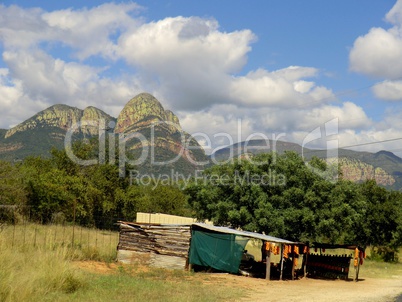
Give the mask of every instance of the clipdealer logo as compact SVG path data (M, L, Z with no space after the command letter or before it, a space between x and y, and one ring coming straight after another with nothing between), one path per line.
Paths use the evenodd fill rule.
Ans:
M119 175L124 178L126 174L125 168L127 164L134 166L140 166L148 161L151 166L159 166L172 164L183 158L193 165L199 167L204 167L209 164L221 165L231 162L236 158L235 144L236 138L235 139L228 133L220 132L213 135L212 138L206 133L198 132L191 135L186 134L177 124L166 121L159 121L151 124L150 138L148 140L141 132L118 133L112 131L116 124L111 120L106 126L106 122L103 118L98 120L91 120L81 121L71 126L68 130L65 137L65 149L68 156L73 162L84 166L109 163L115 165L118 160L119 170ZM246 160L257 165L265 163L257 162L254 158L249 156L249 150L274 151L273 161L277 160L275 154L277 141L286 134L282 133L272 135L271 139L263 133L257 132L249 135L242 143L240 153L245 155L238 160ZM97 158L87 159L82 159L74 154L73 145L73 135L86 127L90 127L98 129L99 148ZM178 152L174 157L159 161L156 158L155 148L157 148L158 137L154 134L158 131L154 128L162 124L174 129L180 135ZM204 149L212 150L210 158L207 160L199 161L191 155L193 150L199 150L202 146L191 144L196 138L201 139L205 142ZM127 155L126 143L133 140L139 147L141 154L135 159L130 159ZM215 151L226 147L229 151L229 155L227 159L222 161L215 156ZM237 141L242 141L242 128L241 119L237 120ZM213 142L220 139L225 139L227 144L220 144L213 149ZM265 142L265 145L255 146L249 142L259 139ZM109 159L106 159L106 149L108 150ZM116 138L118 143L118 150L116 150ZM106 147L106 138L107 136L108 146Z
M139 166L147 162L152 166L160 166L172 164L183 158L196 167L204 167L209 164L225 164L233 161L239 151L232 136L227 133L220 132L213 135L213 139L205 133L198 132L191 135L185 134L177 124L166 121L155 122L151 124L150 139L147 139L141 132L118 133L114 132L115 122L109 121L106 125L106 120L101 119L81 121L71 126L68 130L65 137L65 149L68 156L75 163L85 166L108 163L114 165L118 162L120 177L126 177L126 165ZM338 173L338 119L335 118L316 128L305 136L302 145L302 156L307 166L316 174L330 181L337 181ZM241 147L239 161L246 160L256 165L266 164L258 161L248 153L251 149L264 152L273 151L273 163L276 162L277 143L280 138L285 137L286 133L273 134L271 138L260 132L251 134L242 142L242 131L241 119L238 119L237 128L237 141L241 142ZM178 153L173 157L159 162L156 158L157 138L155 127L161 124L174 128L180 134ZM82 159L74 154L73 145L73 135L86 127L98 130L99 148L97 158ZM315 168L308 163L309 155L313 150L307 148L307 144L321 143L324 139L327 149L320 152L325 152L325 159L328 167L325 171ZM191 143L196 137L206 141L206 148L211 150L213 145L213 140L225 138L228 144L218 146L213 150L208 160L198 161L191 155L193 150L202 148ZM141 154L134 159L127 156L127 141L134 141ZM228 148L229 155L226 160L220 161L215 157L216 151L222 148ZM249 143L257 138L266 144L257 146ZM175 176L176 178L187 179L189 176ZM116 139L118 148L116 151Z
M321 177L329 181L334 182L338 180L339 171L338 164L338 153L339 143L338 139L339 129L339 118L335 118L331 120L324 123L323 125L316 128L306 135L303 141L302 146L302 156L307 166L312 171ZM314 167L309 164L307 158L314 154L317 150L306 149L306 145L317 141L325 142L326 147L325 150L318 150L326 154L323 159L327 162L327 167L324 171L320 169Z

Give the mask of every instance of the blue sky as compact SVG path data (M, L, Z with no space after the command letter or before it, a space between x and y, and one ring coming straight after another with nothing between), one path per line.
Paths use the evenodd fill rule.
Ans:
M314 0L304 1L290 0L262 1L139 1L135 2L73 1L31 1L2 1L0 16L0 104L3 108L0 127L9 128L53 104L62 103L81 108L93 105L117 117L126 102L138 93L146 91L155 95L165 107L178 115L184 129L191 133L201 132L210 138L214 147L231 142L213 138L218 133L228 133L237 142L240 122L243 140L253 133L261 133L272 139L273 134L285 140L301 143L311 131L334 119L339 121L338 136L339 146L366 145L355 148L371 151L386 149L398 153L400 141L384 142L390 139L402 137L402 1L379 0L329 1ZM316 140L310 147L325 147L325 140Z

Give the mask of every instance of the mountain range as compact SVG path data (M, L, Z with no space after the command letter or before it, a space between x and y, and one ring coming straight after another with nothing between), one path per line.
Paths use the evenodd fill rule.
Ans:
M203 169L208 166L214 161L224 161L232 157L242 156L245 152L252 154L272 151L273 142L268 140L254 140L247 143L242 142L223 148L208 156L194 138L182 129L178 118L171 110L166 110L155 97L147 93L141 93L130 100L116 118L93 106L81 109L60 104L52 106L40 112L23 122L10 129L0 129L0 160L19 161L28 156L50 156L49 150L53 147L61 149L65 147L65 141L66 133L70 132L74 140L80 140L93 137L113 139L123 145L125 160L133 164L140 173L147 173L172 175L172 171L179 173L190 174L199 169ZM338 149L338 157L343 177L358 182L368 179L375 179L378 184L388 188L398 190L402 189L402 159L388 151L382 151L375 153ZM314 156L326 158L327 150L316 150L303 148L298 144L281 141L275 141L275 152L294 151L303 155L308 159ZM123 160L120 152L118 160Z

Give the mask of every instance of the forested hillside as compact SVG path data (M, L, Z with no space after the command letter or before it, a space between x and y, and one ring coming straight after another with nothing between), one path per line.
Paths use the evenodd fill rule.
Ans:
M331 170L324 161L314 157L307 166L299 155L293 152L261 154L251 160L239 159L231 163L216 165L190 179L170 179L132 178L129 172L124 178L119 176L119 166L107 163L83 167L71 161L65 151L53 149L51 158L29 157L19 163L0 162L0 202L3 206L0 210L0 219L4 222L18 222L24 214L32 220L45 224L62 220L86 226L95 226L99 228L109 228L118 220L134 220L137 212L156 212L197 217L201 220L208 219L219 225L260 232L296 241L317 241L331 243L355 243L374 246L378 251L396 251L402 242L402 193L384 189L371 180L359 184L340 178L322 177L323 173ZM74 144L75 154L84 159L93 157L97 149L96 142ZM136 167L125 166L129 170Z

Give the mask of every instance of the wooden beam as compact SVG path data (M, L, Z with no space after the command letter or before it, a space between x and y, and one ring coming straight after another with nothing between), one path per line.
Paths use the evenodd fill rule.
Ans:
M291 280L294 280L294 273L295 269L294 271L295 265L295 254L294 250L295 246L294 245L290 246L292 247L292 268L291 272L292 276L291 275Z
M280 280L284 279L283 278L283 271L284 259L283 254L284 248L284 244L281 244L281 253L280 268Z
M307 274L307 267L308 257L308 253L307 251L304 255L303 253L303 268L304 278L306 278Z
M266 280L270 281L270 253L271 255L270 249L266 251Z
M360 258L358 258L358 264L356 268L355 266L355 282L359 281L358 280L359 273L360 267Z

